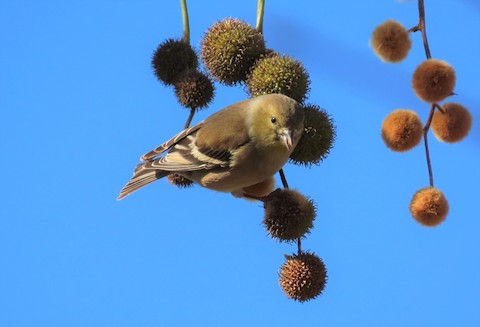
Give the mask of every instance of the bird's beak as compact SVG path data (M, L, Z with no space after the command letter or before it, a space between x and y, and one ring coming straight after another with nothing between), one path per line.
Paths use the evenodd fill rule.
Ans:
M291 130L287 129L282 129L279 134L280 136L280 138L284 143L286 147L289 151L292 150L293 144L293 134Z

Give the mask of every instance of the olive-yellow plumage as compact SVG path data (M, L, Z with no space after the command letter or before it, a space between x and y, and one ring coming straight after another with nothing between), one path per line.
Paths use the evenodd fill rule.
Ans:
M183 176L204 187L221 192L230 192L237 196L243 195L244 189L271 179L284 165L297 144L303 132L304 112L299 103L285 95L277 94L267 94L236 103L217 112L198 124L181 132L165 143L141 157L144 162L137 165L132 178L121 191L118 200L142 187L173 172Z

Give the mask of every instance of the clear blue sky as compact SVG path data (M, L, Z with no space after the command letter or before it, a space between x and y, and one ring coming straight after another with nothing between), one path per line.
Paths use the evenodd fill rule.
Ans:
M389 18L400 20L409 28L417 23L417 2L377 1L266 1L264 32L268 47L302 60L312 79L310 101L327 109L336 121L338 137L334 150L322 165L309 169L291 165L284 167L290 184L315 200L319 208L314 230L302 245L324 259L330 276L323 296L302 305L286 298L278 285L278 270L285 254L295 252L295 246L281 244L269 238L261 225L263 206L197 187L180 191L161 180L118 203L115 199L141 155L166 140L181 129L188 113L177 104L172 89L162 86L151 73L150 60L154 48L165 39L183 34L179 1L0 1L0 97L2 193L0 211L0 326L330 326L480 326L480 216L478 207L480 174L479 111L480 6L478 1L426 1L428 35L433 56L451 63L457 71L456 101L470 108L475 120L472 131L464 143L446 145L429 137L436 186L444 191L452 210L443 225L433 229L418 226L407 209L413 192L429 184L423 146L401 155L387 150L380 137L380 126L387 113L398 108L415 109L425 122L429 106L416 99L410 86L411 71L425 58L419 33L413 36L414 48L403 64L383 64L368 47L372 28ZM216 21L226 17L237 17L255 23L256 1L205 1L189 1L192 45L197 49L204 31ZM231 103L248 97L243 89L218 86L212 107L196 115L194 123Z

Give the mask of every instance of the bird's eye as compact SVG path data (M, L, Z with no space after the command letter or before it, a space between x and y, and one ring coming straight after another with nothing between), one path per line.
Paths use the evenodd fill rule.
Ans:
M271 117L271 122L274 124L276 124L277 120L275 117Z

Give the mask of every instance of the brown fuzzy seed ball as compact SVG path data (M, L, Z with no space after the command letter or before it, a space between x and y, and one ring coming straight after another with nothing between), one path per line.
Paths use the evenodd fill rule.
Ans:
M417 222L425 226L431 227L436 226L443 222L448 214L449 208L448 202L443 193L439 190L433 187L426 187L416 192L413 197L410 204L410 212Z
M187 43L180 40L168 39L158 46L153 55L151 63L155 74L158 79L167 85L171 85L186 71L191 69L195 70L198 66L198 59L196 54L192 47Z
M170 174L169 174L167 178L168 181L171 185L176 186L180 188L187 188L193 186L194 183L190 180L186 178L181 175L174 173Z
M412 81L412 86L418 98L426 102L432 103L441 101L453 94L456 81L456 76L454 68L444 61L434 59L430 59L421 63L416 69L413 74Z
M407 151L418 145L422 138L423 134L423 126L416 112L411 110L399 109L390 113L383 122L381 131L381 135L387 147L394 151L401 152Z
M310 80L307 72L301 62L287 56L274 55L268 56L258 61L248 78L246 82L249 94L253 97L265 94L278 93L286 95L301 103L305 100L309 91Z
M206 33L201 44L201 57L207 69L214 79L227 85L233 85L245 80L253 65L265 51L265 43L262 34L250 25L241 20L237 19L228 18L214 24Z
M371 45L376 55L380 57L383 61L395 63L402 61L407 56L412 44L408 30L403 25L396 21L388 20L376 27L372 34Z
M286 256L287 260L281 268L279 273L280 277L279 282L282 289L288 298L301 302L312 300L321 294L325 287L327 280L327 273L326 268L322 260L314 254L303 252L298 255Z
M336 137L336 129L333 120L327 112L319 107L320 106L310 104L303 107L305 115L304 122L304 131L300 140L290 157L290 161L295 164L309 166L313 164L318 164L323 161L323 159L327 157L331 150Z
M442 106L443 112L436 110L432 120L431 127L434 134L438 140L449 143L454 143L463 140L468 134L471 128L472 122L472 117L469 111L461 105L456 103L447 103Z
M289 189L278 189L268 196L264 203L264 218L263 223L271 236L283 242L288 242L295 241L299 238L310 232L316 215L316 209L313 201L307 198L297 191Z
M187 108L198 109L205 107L210 103L214 95L214 87L213 83L208 76L195 70L190 70L182 75L174 85L175 87L175 92L178 102L183 106Z

